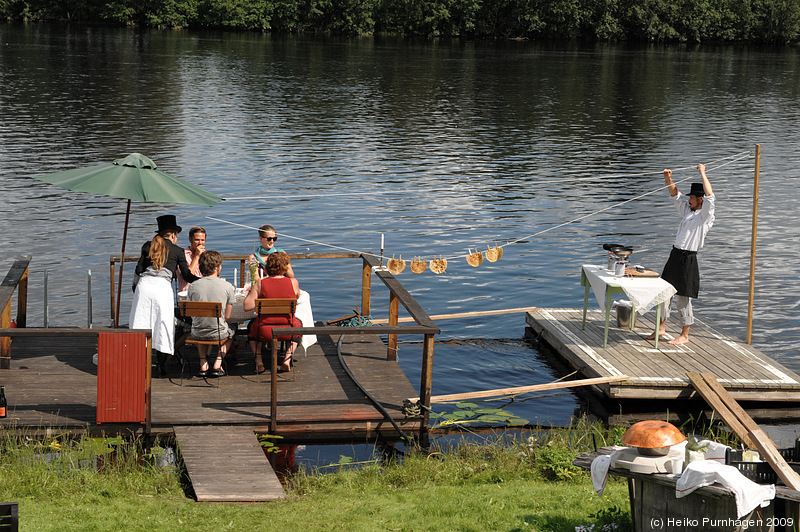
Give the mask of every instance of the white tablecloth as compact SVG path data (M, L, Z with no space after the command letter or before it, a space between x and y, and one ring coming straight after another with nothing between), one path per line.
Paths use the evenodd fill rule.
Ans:
M606 306L606 285L613 284L620 286L625 294L633 304L636 311L642 313L649 311L657 305L666 302L676 293L676 289L669 283L659 277L615 277L613 273L599 266L589 265L582 265L583 271L591 286L597 300L603 310Z

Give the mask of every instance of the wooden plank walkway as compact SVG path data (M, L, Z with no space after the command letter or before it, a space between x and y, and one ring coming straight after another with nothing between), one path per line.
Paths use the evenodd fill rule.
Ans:
M262 449L252 428L244 426L173 426L178 450L187 470L198 502L262 502L285 498L284 490Z
M120 433L142 431L142 425L96 425L97 385L97 369L91 361L96 349L96 340L87 338L14 338L12 346L11 369L0 371L0 384L5 385L9 404L9 415L0 425L33 431L64 430ZM297 356L294 377L280 373L278 385L277 433L288 443L337 442L361 442L376 438L377 433L396 441L398 433L371 404L346 374L336 355L335 340L329 336L319 336L319 343L310 348L306 357L301 351ZM181 386L180 366L168 365L169 378L152 380L152 433L171 433L174 426L198 425L247 426L260 433L268 433L270 417L269 406L270 389L269 374L255 375L253 356L245 343L235 359L228 363L229 375L220 379L204 379L192 376L199 368L195 347L184 348L192 363ZM343 356L350 369L384 407L405 433L419 432L421 418L406 418L402 411L403 399L419 395L396 362L386 360L386 346L379 338L362 335L345 336L343 344Z
M550 308L537 309L526 314L526 322L573 367L588 377L606 377L626 374L631 377L629 381L597 386L606 396L616 399L692 399L697 397L686 372L712 373L736 400L761 401L800 401L800 376L740 340L725 335L699 320L692 326L689 345L671 346L662 337L656 350L653 341L644 339L654 328L654 312L636 317L636 331L617 328L612 314L607 347L603 349L604 315L600 309L588 310L585 329L581 329L583 309ZM673 338L681 327L671 320L667 324L667 339Z

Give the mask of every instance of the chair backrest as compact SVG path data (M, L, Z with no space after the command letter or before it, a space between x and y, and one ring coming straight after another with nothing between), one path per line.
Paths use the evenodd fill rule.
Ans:
M222 318L222 304L218 302L188 301L179 301L179 309L182 316L191 317L218 318Z
M269 315L292 316L295 314L297 299L291 298L258 298L256 302L255 310L258 315Z

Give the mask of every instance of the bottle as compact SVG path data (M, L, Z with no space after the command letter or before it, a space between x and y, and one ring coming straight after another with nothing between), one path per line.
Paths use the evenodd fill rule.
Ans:
M4 386L0 386L0 418L7 418L7 402L5 394L5 390Z

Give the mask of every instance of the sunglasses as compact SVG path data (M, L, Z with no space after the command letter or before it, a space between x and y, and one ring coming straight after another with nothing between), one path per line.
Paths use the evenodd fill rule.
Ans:
M266 237L260 237L268 241L277 241L277 236L275 237L270 237L264 236Z

